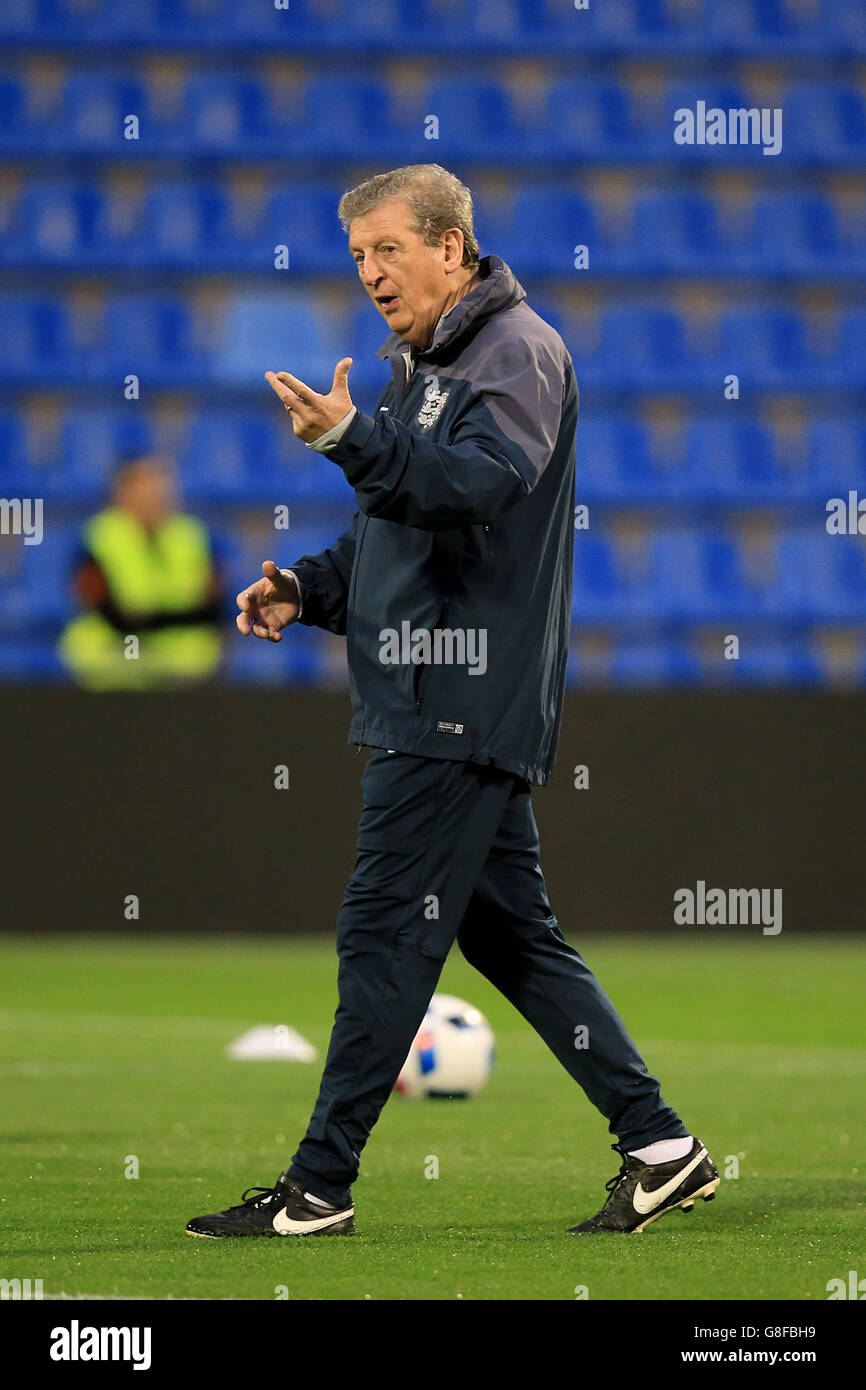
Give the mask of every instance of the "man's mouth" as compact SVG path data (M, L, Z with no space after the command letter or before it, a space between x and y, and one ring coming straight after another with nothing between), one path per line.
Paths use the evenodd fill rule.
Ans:
M399 296L395 295L380 295L376 297L376 302L381 312L385 313L397 306Z

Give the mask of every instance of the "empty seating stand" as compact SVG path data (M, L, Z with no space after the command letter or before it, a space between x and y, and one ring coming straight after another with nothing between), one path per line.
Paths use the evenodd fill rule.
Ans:
M286 10L254 0L4 0L0 27L0 496L43 498L47 521L40 547L0 536L0 679L61 680L54 638L74 606L67 579L83 520L104 502L117 458L152 449L176 460L187 505L215 528L231 593L256 574L267 547L281 563L322 547L348 524L355 500L339 469L298 442L262 374L285 368L325 390L338 357L352 355L352 396L369 412L389 372L375 353L389 332L356 281L336 209L340 194L368 170L435 159L472 182L481 249L507 259L571 352L581 389L576 501L589 509L575 536L573 681L638 685L821 685L834 679L825 634L845 635L853 678L866 685L866 536L826 531L829 499L866 496L866 197L859 174L866 154L866 104L859 75L866 55L866 11L859 0L607 0L580 10L562 0L293 0ZM225 677L236 682L340 681L342 654L330 637L305 630L274 659L259 643L228 643ZM760 144L675 143L675 113L698 103L723 109L782 108L782 154L766 157ZM724 632L743 634L739 662L719 658ZM289 508L289 531L274 529L274 507ZM47 625L34 634L30 615L38 605Z

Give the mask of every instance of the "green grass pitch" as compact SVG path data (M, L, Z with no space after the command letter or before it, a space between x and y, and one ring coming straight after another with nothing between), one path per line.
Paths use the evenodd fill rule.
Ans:
M290 1023L324 1052L337 996L334 944L324 939L0 939L0 1075L2 1079L2 1278L42 1278L44 1296L255 1300L442 1299L570 1300L584 1286L590 1299L825 1300L827 1280L866 1270L863 969L864 949L851 941L727 936L720 930L673 939L589 938L582 951L608 989L671 1103L710 1148L723 1175L738 1157L739 1177L724 1176L715 1202L664 1217L637 1237L569 1238L564 1228L596 1211L618 1163L604 1122L513 1009L453 951L439 987L469 999L488 1014L497 1038L497 1066L487 1090L476 1101L413 1101L392 1097L366 1149L355 1193L358 1235L344 1239L197 1241L183 1234L187 1218L235 1203L247 1185L269 1185L291 1156L313 1106L320 1063L232 1062L223 1046L252 1023ZM439 1179L425 1178L430 1156L438 1158ZM139 1161L139 1178L124 1177L132 1155Z

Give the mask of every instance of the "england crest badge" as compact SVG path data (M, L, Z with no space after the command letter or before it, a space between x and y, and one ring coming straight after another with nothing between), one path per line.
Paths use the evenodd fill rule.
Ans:
M430 429L439 418L450 394L450 390L439 390L438 377L431 377L425 389L423 404L417 416L417 423L425 430Z

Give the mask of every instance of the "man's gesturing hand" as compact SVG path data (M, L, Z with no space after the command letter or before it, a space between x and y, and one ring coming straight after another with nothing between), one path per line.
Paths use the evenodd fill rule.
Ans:
M241 611L235 621L240 633L276 642L281 641L281 630L297 620L300 609L298 590L294 580L285 576L272 561L268 560L262 566L264 577L237 595L237 604Z
M352 362L352 358L344 358L336 365L331 390L327 395L319 395L299 379L287 372L266 372L265 377L290 413L295 436L310 444L338 423L352 410L353 406L347 383L348 372Z

